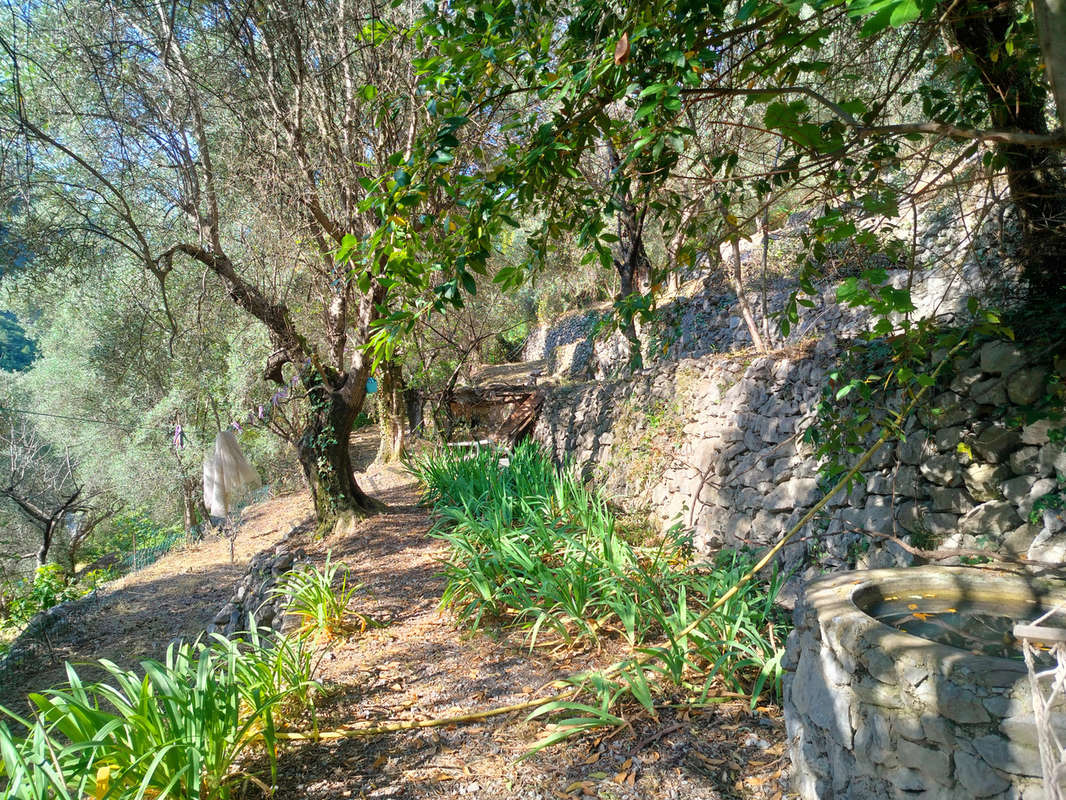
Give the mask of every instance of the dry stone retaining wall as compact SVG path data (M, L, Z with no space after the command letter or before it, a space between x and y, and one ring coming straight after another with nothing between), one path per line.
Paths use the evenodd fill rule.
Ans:
M915 308L911 319L927 317L949 318L965 313L967 297L976 296L993 305L1006 306L1017 291L1013 281L1018 226L1010 209L988 205L988 197L954 198L948 201L936 200L923 207L915 221L909 210L888 223L898 238L913 243L913 272L889 268L890 283L896 288L909 288ZM735 293L724 290L719 273L714 268L690 280L675 297L660 300L655 322L639 331L646 364L697 358L750 346L753 342L741 316ZM546 359L551 373L575 380L608 379L625 373L630 348L620 332L600 339L592 334L607 308L600 310L569 313L532 331L521 354L524 361ZM829 286L802 307L785 344L793 344L810 335L852 336L868 327L869 319L863 311L838 304L835 286ZM763 328L764 301L771 331L777 329L776 315L782 311L796 287L794 281L769 277L764 291L750 284L762 273L763 239L761 235L741 242L742 263L750 285L745 295L759 327ZM767 251L769 267L792 264L803 250L802 240L814 213L795 214L784 228L768 233ZM886 258L840 242L841 251L828 254L824 269L840 278L873 266L891 268ZM864 218L861 212L854 220L861 229L886 220ZM723 244L723 260L731 258L731 249ZM840 209L852 215L857 209Z
M253 557L246 573L231 598L216 614L207 628L207 634L217 632L227 636L247 630L249 618L254 619L257 626L287 632L293 623L285 612L286 599L274 591L280 577L298 566L304 558L304 551L290 541L298 529L293 529L277 547L263 551Z
M822 496L815 459L797 434L811 422L834 359L835 342L829 337L806 351L744 358L713 356L668 363L622 380L564 386L548 395L534 434L560 460L569 459L587 475L597 475L631 510L650 510L663 527L676 523L693 531L695 547L706 554L722 546L765 546L775 541ZM1025 410L1062 388L1066 356L1026 353L1010 342L988 342L977 352L956 361L949 385L908 421L906 441L881 447L851 494L839 496L801 532L801 539L786 550L789 565L807 564L807 575L854 566L879 567L909 565L914 558L896 543L866 534L888 534L921 546L970 550L995 549L1061 560L1066 556L1066 525L1060 512L1045 510L1033 525L1028 521L1036 500L1063 491L1055 476L1066 475L1066 452L1059 431L1066 423L1041 418L1024 425Z

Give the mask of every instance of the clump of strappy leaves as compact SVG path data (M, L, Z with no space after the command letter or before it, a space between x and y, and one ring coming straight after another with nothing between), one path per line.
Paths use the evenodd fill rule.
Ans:
M596 698L595 702L563 701L542 706L535 714L570 713L539 746L546 746L587 728L622 724L613 709L630 697L654 712L656 695L666 686L682 689L698 700L721 688L756 697L779 694L786 620L773 603L782 579L775 573L748 584L690 631L686 630L752 566L749 554L722 552L713 564L692 565L692 544L675 526L650 547L633 544L623 537L613 508L599 492L584 485L569 469L558 469L538 444L522 443L503 461L498 453L486 451L469 456L445 450L423 455L408 465L424 486L424 499L433 506L437 521L432 533L450 545L444 568L447 583L442 603L452 609L463 623L475 630L491 625L514 626L527 630L530 647L566 648L611 637L622 638L645 663L613 674L578 679L584 694Z

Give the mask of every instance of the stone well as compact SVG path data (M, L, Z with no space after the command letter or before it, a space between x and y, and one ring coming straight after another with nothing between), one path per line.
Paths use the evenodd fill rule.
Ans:
M896 595L946 596L1014 606L1031 603L1050 607L1066 601L1066 588L1017 576L964 567L921 567L843 573L812 580L795 611L795 629L788 642L784 688L785 714L796 791L805 799L970 798L1043 798L1040 761L1027 671L1024 662L978 655L904 633L869 616L863 609ZM1060 737L1066 732L1066 706L1052 717L1060 722Z

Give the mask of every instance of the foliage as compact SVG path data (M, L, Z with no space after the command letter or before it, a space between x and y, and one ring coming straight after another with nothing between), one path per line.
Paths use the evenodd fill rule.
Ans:
M243 784L252 782L265 789L262 780L241 770L242 760L254 753L265 752L273 777L276 771L278 714L293 697L306 697L312 682L312 665L300 641L262 640L255 633L249 645L217 636L209 643L171 645L163 662L142 661L142 674L103 660L98 663L107 676L101 683L86 684L73 666L67 665L68 686L29 695L33 708L28 718L0 706L0 712L26 731L20 735L0 722L0 775L7 780L6 796L16 800L95 797L128 800L171 797L186 800L224 800L237 794Z
M892 407L902 407L924 389L950 379L953 367L949 358L974 346L973 341L992 336L1013 338L1010 330L1002 325L996 313L980 309L972 299L969 307L973 318L969 327L940 327L931 319L913 321L904 316L898 332L889 337L885 335L886 326L876 325L841 355L837 365L828 372L814 421L803 433L804 441L813 447L814 455L820 462L821 482L830 484L847 471L849 460L863 452L871 441L884 433L888 439L905 438L905 432L895 424ZM847 298L852 293L876 295L882 321L905 311L911 301L887 284L887 276L877 271L866 273L866 278L846 281L840 288Z
M34 342L26 337L26 332L19 323L15 315L9 311L0 311L0 370L12 372L18 372L29 368L36 356L36 348Z
M3 135L20 138L20 157L2 164L4 182L26 198L11 228L35 255L13 283L32 312L57 297L63 318L82 314L79 294L91 300L88 321L69 325L78 343L49 342L34 388L54 408L116 408L113 427L131 430L137 449L110 441L98 470L115 486L150 495L131 502L162 510L165 495L181 498L188 519L201 449L234 411L266 404L276 386L303 397L320 383L337 431L324 440L344 441L365 399L363 389L372 364L361 352L372 323L384 306L386 287L410 266L402 253L405 225L386 201L404 181L395 171L426 115L411 70L415 4L278 2L257 9L235 2L176 7L170 15L139 5L63 0L16 15L3 42L6 93L0 95ZM376 506L356 485L343 446L318 452L321 415L299 400L272 431L297 451L324 523L336 513L368 513ZM195 447L176 455L168 445L179 422ZM56 380L65 355L75 364L79 380ZM145 454L151 477L135 474L136 456ZM57 337L64 321L57 316L42 325ZM425 199L444 202L438 186ZM292 117L289 108L315 109ZM254 385L258 397L237 391Z
M72 583L63 569L57 564L51 563L37 569L33 579L23 578L0 588L0 621L5 626L20 627L26 624L37 614L61 603L79 598L93 589L99 576L89 576L85 584Z
M979 53L965 59L921 26L932 20L931 5L899 0L875 3L832 0L812 4L671 2L652 0L618 6L598 2L483 5L472 0L429 11L422 25L432 55L417 62L435 122L403 168L405 178L396 202L410 215L422 194L445 175L466 212L424 216L422 234L408 237L407 248L428 247L434 255L424 260L453 277L437 287L438 301L460 303L498 239L535 217L525 260L495 273L503 287L515 288L554 257L554 245L575 231L586 262L613 267L622 246L611 222L625 210L625 197L650 197L641 216L680 242L666 267L676 269L704 256L701 233L717 242L750 232L764 207L778 205L789 192L819 193L833 204L810 233L812 275L832 244L851 239L872 247L879 237L859 220L871 214L895 214L905 194L896 171L908 156L921 154L926 145L912 143L938 128L903 122L918 114L961 127L995 119L993 94L980 92ZM1003 57L1040 82L1035 30L1026 14L1018 14ZM469 132L502 117L498 145L482 171L455 164ZM620 297L619 313L643 313L647 301ZM973 1L957 11L960 28L985 5ZM462 254L449 269L438 256ZM647 294L654 297L661 282L653 274ZM910 58L916 46L926 57ZM403 324L406 311L391 320Z
M444 566L448 582L442 603L453 608L461 620L476 630L492 619L527 628L530 646L564 645L621 634L631 646L652 657L651 673L671 683L705 695L716 682L754 694L779 692L784 623L773 602L781 582L777 575L748 585L688 635L678 635L752 564L746 554L722 553L711 568L690 565L691 545L675 527L653 547L632 546L618 535L615 517L608 503L565 470L557 470L537 444L522 443L501 463L500 456L486 450L467 458L451 450L425 454L410 464L438 518L433 534L448 542L451 553ZM617 685L601 694L605 711L628 691L642 703L650 690L639 674L625 689ZM555 633L554 643L541 642L545 630ZM648 644L661 636L668 644L654 647Z
M355 616L361 629L365 630L369 622L368 618L350 611L349 605L356 592L362 587L358 584L349 584L350 571L345 563L331 563L332 551L328 551L325 563L321 569L309 566L293 570L283 575L273 591L274 595L287 599L287 610L303 619L301 630L317 637L333 638L351 630L350 616ZM336 585L338 572L340 576L339 585Z

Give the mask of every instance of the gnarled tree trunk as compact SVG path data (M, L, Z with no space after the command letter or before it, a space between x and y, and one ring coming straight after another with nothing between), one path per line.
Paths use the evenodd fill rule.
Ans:
M350 455L349 443L355 420L365 401L365 376L360 369L340 376L326 369L328 384L313 368L306 368L301 376L311 407L306 424L298 443L298 456L311 494L320 531L328 530L339 524L350 522L353 517L363 517L382 509L383 505L363 492L356 481Z
M1062 300L1066 295L1066 269L1063 258L1066 248L1066 175L1060 155L1052 150L1005 143L997 148L1005 164L1011 196L1020 216L1023 246L1023 273L1035 301ZM1035 78L1025 59L1005 57L1002 43L1009 38L1011 27L1019 18L1015 3L1003 2L992 4L970 2L960 5L947 21L956 40L966 53L980 76L994 127L1044 135L1048 133L1046 115L1047 87Z

